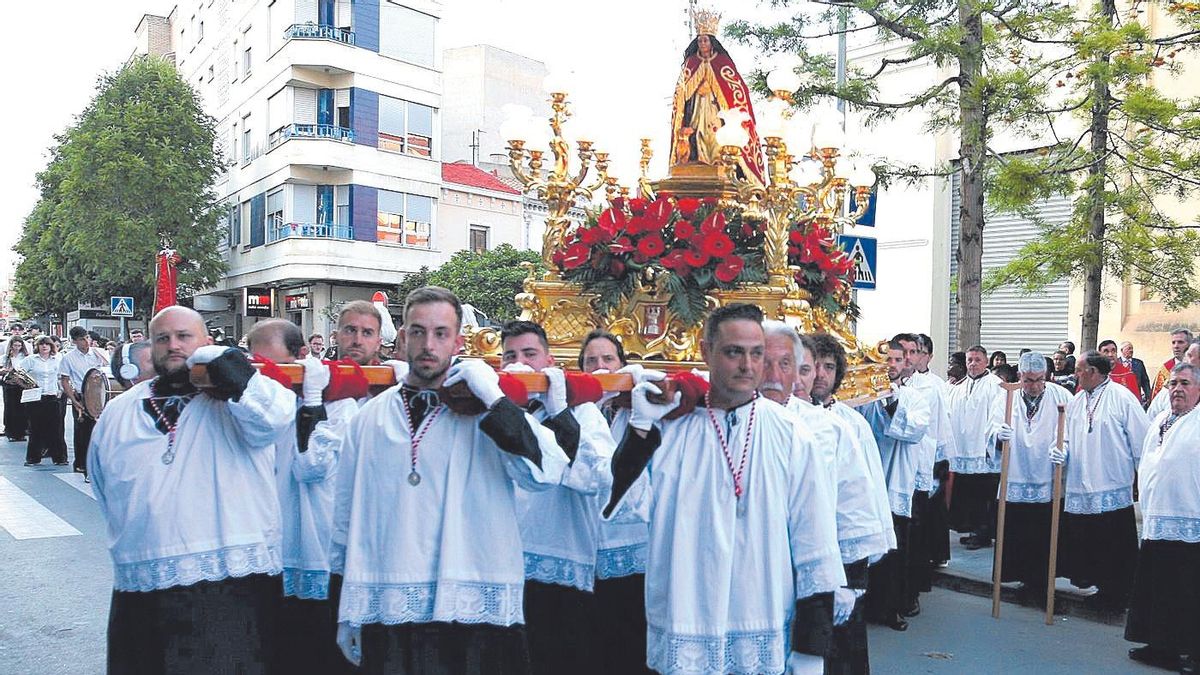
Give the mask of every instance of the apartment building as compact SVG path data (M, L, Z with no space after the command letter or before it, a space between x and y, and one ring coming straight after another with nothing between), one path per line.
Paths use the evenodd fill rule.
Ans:
M228 168L214 188L228 205L226 249L230 269L223 280L194 301L212 325L240 335L260 317L288 317L307 331L327 332L339 305L389 288L425 264L434 268L462 247L459 234L443 231L437 213L442 180L440 129L442 79L438 29L441 4L432 0L189 0L178 4L168 17L146 15L136 28L136 52L172 58L182 76L198 90L206 109L217 121L218 145Z

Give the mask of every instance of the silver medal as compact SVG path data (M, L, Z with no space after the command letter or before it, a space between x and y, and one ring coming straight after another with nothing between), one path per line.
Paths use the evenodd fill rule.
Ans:
M421 482L421 478L419 474L413 469L408 476L408 483L413 486L417 486Z

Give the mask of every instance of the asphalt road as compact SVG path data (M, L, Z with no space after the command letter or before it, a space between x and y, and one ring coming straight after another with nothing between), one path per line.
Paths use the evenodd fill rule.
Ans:
M111 565L105 545L104 525L82 477L49 464L34 468L23 467L24 444L0 441L0 566L5 582L0 593L0 675L86 675L104 672L106 620L111 589ZM1082 673L1097 674L1154 672L1129 661L1121 627L1062 617L1052 626L1043 625L1041 612L1005 604L1000 621L991 619L989 600L938 588L922 598L924 610L903 634L872 625L870 635L873 673Z

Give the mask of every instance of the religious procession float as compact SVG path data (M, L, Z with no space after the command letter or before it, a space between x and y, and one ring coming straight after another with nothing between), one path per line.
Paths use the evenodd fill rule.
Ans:
M792 92L799 88L798 76L789 68L772 73L767 82L776 95L759 106L764 118L757 118L750 89L716 37L719 14L699 10L694 16L698 36L687 47L673 100L668 176L655 181L647 174L652 154L649 139L641 139L641 176L632 190L609 174L609 157L589 140L576 140L575 163L563 130L571 115L566 82L547 81L552 112L548 148L536 147L527 139L540 135L530 119L512 118L499 130L508 143L511 170L527 192L545 202L549 210L542 246L543 273L532 264L516 301L523 319L543 325L556 358L572 363L586 334L598 326L618 336L630 358L673 371L701 367L700 341L705 317L720 305L743 302L759 305L767 316L786 322L801 333L828 332L844 345L851 367L842 386L842 399L869 399L889 386L878 350L860 344L851 327L859 312L852 296L853 261L838 247L837 236L866 211L875 175L865 164L842 172L839 148L806 142L814 135L801 133L802 147L790 150L784 138ZM496 328L480 328L469 334L466 347L470 355L490 357L500 354L500 333ZM570 209L601 196L603 203L578 224L567 217Z

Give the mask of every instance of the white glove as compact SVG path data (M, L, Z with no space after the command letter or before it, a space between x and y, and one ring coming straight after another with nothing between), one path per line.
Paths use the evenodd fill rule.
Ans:
M568 406L565 375L561 368L553 367L547 367L542 370L548 381L548 389L546 395L546 411L552 418L566 410Z
M841 625L848 621L854 609L858 596L854 589L842 587L835 589L833 594L834 608L833 619L834 625Z
M650 430L654 423L661 421L663 417L680 405L682 392L676 391L673 401L666 403L654 403L648 400L647 396L651 393L662 395L664 391L650 382L641 382L635 386L631 392L632 404L632 411L629 422L631 427L644 432Z
M804 654L793 651L789 653L786 671L787 675L823 675L824 671L824 659L820 656Z
M1067 446L1065 442L1061 451L1057 446L1057 444L1051 445L1048 452L1051 463L1057 465L1065 464L1067 457Z
M302 405L306 407L313 407L323 405L323 392L330 382L331 376L329 368L319 359L311 356L298 361L303 367L302 394Z
M496 371L483 361L471 359L458 362L449 369L447 377L444 382L444 386L450 386L459 382L465 382L473 394L489 409L504 395L498 384L499 379Z
M189 368L198 365L206 364L214 360L233 348L219 345L206 345L198 348L187 358L186 363Z
M502 367L503 372L510 373L532 373L536 371L526 364L518 362L513 362Z
M1011 441L1014 432L1012 427L1006 423L1000 423L996 432L997 439L1002 442Z
M393 359L384 362L383 365L389 366L393 369L395 380L397 384L403 383L410 369L409 364L405 361Z
M709 372L704 370L696 369L692 369L691 374L699 377L706 382L710 381L709 380Z
M356 666L361 665L361 627L352 626L348 623L339 623L337 627L336 641L340 650L347 660Z
M619 395L622 392L614 391L604 391L602 394L600 399L597 403L598 406L602 407L611 400ZM602 368L590 372L592 376L607 374L611 374L612 371Z

